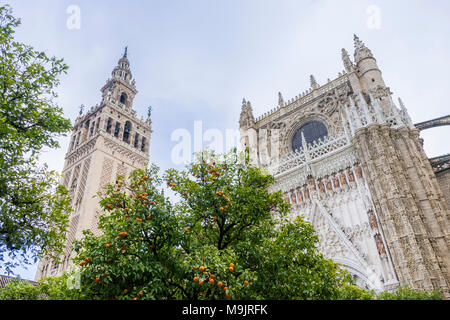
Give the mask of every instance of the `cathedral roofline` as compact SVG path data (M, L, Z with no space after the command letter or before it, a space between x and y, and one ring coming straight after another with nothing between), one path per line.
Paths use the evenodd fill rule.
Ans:
M314 83L318 86L315 88L312 87L291 99L286 100L283 106L278 105L278 106L263 114L255 118L255 124L260 124L271 115L279 113L280 110L285 110L289 111L294 104L296 107L306 105L312 101L319 97L324 93L335 88L336 87L347 81L348 75L352 73L348 73L344 70L338 74L338 77L333 80L328 80L326 84L322 85L318 85L313 76L309 78L313 84L312 78L314 79Z

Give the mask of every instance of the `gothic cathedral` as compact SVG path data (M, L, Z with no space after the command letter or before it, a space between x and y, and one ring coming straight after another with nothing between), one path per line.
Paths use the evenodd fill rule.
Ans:
M250 102L244 100L240 117L241 148L249 147L254 163L269 170L276 178L274 190L282 190L286 200L292 204L291 216L303 215L314 227L318 235L321 252L338 263L352 274L357 284L377 291L393 289L399 285L409 285L418 289L441 289L449 299L450 269L450 228L448 216L450 170L438 170L432 166L424 151L418 128L412 122L401 99L396 106L389 87L385 84L372 52L355 36L354 63L346 50L342 48L342 58L345 69L337 78L320 86L311 75L311 89L286 102L279 92L279 106L255 119ZM449 116L440 122L449 122Z
M146 120L138 118L136 113L133 109L133 101L137 92L127 56L127 49L112 72L112 76L101 89L102 95L101 103L90 109L87 113L83 114L81 109L80 115L75 121L69 148L66 154L63 172L63 184L70 190L73 210L70 216L70 221L65 248L65 253L60 264L43 260L39 262L36 277L36 281L42 277L59 275L67 268L73 257L72 246L73 240L82 238L82 230L91 229L98 236L97 221L97 215L100 211L98 197L92 198L107 184L114 181L117 175L126 175L135 169L147 167L149 159L149 149L152 130L151 126L150 113Z

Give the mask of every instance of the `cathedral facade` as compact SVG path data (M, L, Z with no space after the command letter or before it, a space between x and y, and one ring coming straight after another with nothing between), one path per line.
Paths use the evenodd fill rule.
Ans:
M98 215L100 211L99 197L94 197L107 184L115 181L117 175L126 175L135 169L146 168L149 160L149 152L152 127L149 110L148 119L138 118L136 112L133 108L133 103L137 90L130 69L130 65L125 48L125 53L112 72L112 76L101 89L102 99L100 103L82 115L82 110L75 121L70 143L65 159L62 184L70 190L73 211L70 215L69 227L65 251L60 263L43 260L39 262L35 279L37 280L43 277L60 275L69 265L74 255L72 242L76 239L81 239L83 230L89 229L96 235L100 234L97 227Z
M254 118L251 103L244 99L240 117L240 141L242 149L249 147L252 161L272 173L277 179L272 191L282 190L286 201L292 204L291 217L302 215L314 226L319 238L319 250L350 272L358 285L379 291L393 289L400 285L409 285L417 289L440 289L449 298L450 270L450 226L448 217L450 198L450 171L441 165L449 162L448 155L435 160L441 164L440 170L426 157L418 129L412 122L402 101L393 102L391 90L386 85L372 53L355 35L354 62L346 50L342 48L342 58L345 69L337 78L321 86L311 75L311 87L295 98L285 101L279 92L279 105L258 118ZM444 124L449 124L449 117L443 117Z

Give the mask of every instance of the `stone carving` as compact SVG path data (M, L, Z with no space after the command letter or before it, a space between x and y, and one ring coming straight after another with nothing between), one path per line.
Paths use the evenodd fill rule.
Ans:
M382 241L381 236L378 234L376 234L375 237L377 248L380 255L382 254L386 254L386 253L383 242Z
M369 217L369 222L370 226L372 229L376 229L378 228L377 225L376 217L375 216L372 209L369 209L368 213Z

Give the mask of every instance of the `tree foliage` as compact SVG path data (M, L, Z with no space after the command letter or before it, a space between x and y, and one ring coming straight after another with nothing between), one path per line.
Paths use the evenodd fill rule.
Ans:
M74 244L77 253L75 274L79 275L80 288L70 290L61 278L44 279L42 289L17 290L26 285L21 284L3 294L2 298L73 299L118 299L122 300L163 299L215 300L224 299L335 299L346 300L397 299L438 299L438 293L423 293L407 288L400 288L397 292L376 294L352 284L349 274L332 261L324 258L317 250L318 239L312 226L300 216L293 220L288 217L289 205L284 201L280 192L272 193L268 190L274 178L249 163L248 157L231 153L222 158L204 153L184 171L168 170L162 179L158 175L158 168L153 165L148 169L133 171L127 181L121 175L99 195L103 211L99 219L100 236L95 236L89 231L84 232L85 237ZM162 191L163 182L176 193L178 201L169 200Z
M156 165L146 170L138 170L132 173L128 181L119 176L116 183L109 185L101 196L100 205L107 213L100 216L99 227L104 233L97 237L87 230L84 239L76 244L77 257L75 261L80 265L82 289L92 293L92 298L107 299L332 299L338 298L341 286L349 281L348 275L339 269L336 264L322 256L317 250L318 239L309 223L300 218L292 221L286 217L289 209L280 192L270 193L268 189L275 179L249 163L248 155L233 153L220 157L204 152L184 171L169 169L161 180L158 176ZM163 182L176 193L179 201L174 204L160 191Z
M49 277L41 279L39 283L35 284L17 278L5 285L5 287L0 289L0 300L82 300L86 298L86 295L74 285L70 286L69 284L73 282L74 272L65 272L62 276L54 277Z
M30 46L14 41L14 33L21 21L12 16L10 6L0 6L0 254L0 262L6 261L4 255L7 251L14 260L2 264L8 272L19 262L29 263L30 256L35 262L41 252L54 258L61 252L68 220L65 214L70 208L67 190L58 184L59 177L45 166L38 165L39 152L45 147L58 148L57 138L71 130L70 120L64 118L62 110L54 101L57 96L55 89L59 83L59 75L66 72L67 67L61 59L47 56L44 52L36 51Z

